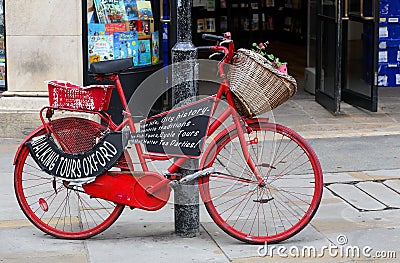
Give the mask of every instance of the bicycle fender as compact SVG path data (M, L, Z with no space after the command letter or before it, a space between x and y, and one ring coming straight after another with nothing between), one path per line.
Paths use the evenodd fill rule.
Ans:
M30 140L26 142L32 157L41 169L47 173L64 180L72 180L94 178L104 173L112 167L118 160L124 152L124 145L121 132L111 132L107 134L97 143L90 149L86 151L78 153L68 153L59 148L49 133L40 136L34 137Z
M19 157L20 152L27 141L29 141L34 137L36 137L45 133L46 130L45 129L44 125L41 125L29 134L22 142L19 146L16 152L13 163L15 166L17 159L18 155Z

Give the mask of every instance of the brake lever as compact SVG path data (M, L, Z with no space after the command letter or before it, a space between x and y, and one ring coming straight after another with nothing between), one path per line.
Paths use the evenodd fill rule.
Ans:
M227 39L219 43L219 45L230 43L234 40Z
M209 56L209 59L211 59L216 56L218 55L225 54L220 52L216 52L212 54Z

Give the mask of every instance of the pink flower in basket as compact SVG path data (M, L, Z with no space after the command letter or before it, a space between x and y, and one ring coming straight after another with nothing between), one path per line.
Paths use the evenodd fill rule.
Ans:
M277 70L285 74L288 74L287 69L287 63L285 62L280 62L279 59L272 54L268 54L264 52L269 44L268 40L267 42L261 43L257 45L256 43L253 43L253 47L252 51L253 51L263 56L268 59Z
M287 69L287 64L282 64L281 66L277 67L277 71L278 70L283 73L288 74Z

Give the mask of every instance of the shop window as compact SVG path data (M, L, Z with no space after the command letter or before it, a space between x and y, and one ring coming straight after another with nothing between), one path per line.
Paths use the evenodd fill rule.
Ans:
M93 62L127 58L132 58L135 66L145 66L159 63L160 59L159 53L160 47L160 38L158 28L154 22L153 9L151 1L128 0L87 0L88 8L87 26L88 32L88 42L87 49L89 66Z

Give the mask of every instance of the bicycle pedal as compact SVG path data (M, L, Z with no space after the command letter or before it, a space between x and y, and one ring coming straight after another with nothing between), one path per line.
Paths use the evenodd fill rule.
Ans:
M203 170L198 171L192 174L186 176L179 180L179 183L182 184L186 183L199 178L205 176L214 172L216 170L212 167L210 167Z

